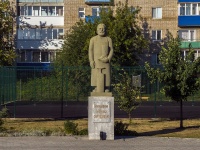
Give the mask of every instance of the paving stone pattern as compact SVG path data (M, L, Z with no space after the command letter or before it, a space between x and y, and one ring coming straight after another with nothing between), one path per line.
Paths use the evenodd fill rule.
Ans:
M68 136L58 137L54 136L46 137L41 137L31 136L29 137L0 137L0 150L131 150L129 149L138 150L199 150L200 148L200 139L178 138L171 138L149 137L118 137L113 141L105 140L101 141L97 140L88 140L88 137L82 137Z

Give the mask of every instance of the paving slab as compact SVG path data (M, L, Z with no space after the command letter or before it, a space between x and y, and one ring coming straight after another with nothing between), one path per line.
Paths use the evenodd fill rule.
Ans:
M41 137L33 136L30 136L26 137L0 137L0 150L133 150L187 150L199 150L200 148L200 139L188 138L172 138L152 137L118 137L117 136L115 140L88 140L88 137L84 136L85 137L73 136L53 136Z

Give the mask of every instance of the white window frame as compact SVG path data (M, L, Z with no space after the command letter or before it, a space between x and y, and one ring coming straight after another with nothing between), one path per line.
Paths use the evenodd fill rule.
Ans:
M20 40L24 39L28 40L43 39L63 39L60 37L63 37L64 33L64 29L62 28L55 28L49 29L51 28L47 28L37 29L39 28L31 29L26 29L26 28L24 29L18 28L18 34L17 39ZM30 34L33 33L35 34ZM47 34L44 34L45 33ZM39 34L41 35L38 35Z
M85 8L83 7L79 7L78 10L78 17L81 18L85 18ZM80 13L83 13L83 17L81 17ZM82 9L84 10L79 10Z
M196 41L196 30L190 30L184 29L186 30L179 30L178 33L179 37L184 41ZM184 38L182 34L184 31L187 35L186 36L188 37ZM191 33L193 32L194 33L193 37L194 35L193 39L191 36L192 34Z
M97 9L97 13L96 16L99 16L100 14L100 9L102 8L98 7L92 7L92 16L94 16L93 13L93 9Z
M17 11L21 14L18 14L19 16L38 16L36 17L45 16L64 16L64 8L63 6L59 6L49 5L50 6L19 6L18 9L21 9ZM39 11L38 13L40 14L36 15L34 14L33 7L39 7L39 8L38 12ZM50 15L49 12L49 7L52 7L50 8L54 7L54 13ZM46 14L42 13L42 7L45 8L45 7L47 8L46 10ZM31 13L30 15L28 13L28 7L30 8L31 7L32 12ZM61 8L60 11L56 9Z
M178 8L178 15L181 16L189 16L200 15L200 2L198 3L179 3ZM182 9L181 5L184 5L184 14L181 14L181 7ZM193 14L193 6L196 5L196 6L195 9L196 7L195 14ZM188 7L186 6L190 6L190 8L189 11L190 9L189 15L187 9Z
M152 40L155 41L161 41L162 39L162 30L152 30ZM158 39L158 31L160 31L160 39ZM153 32L155 32L155 40L153 37Z
M155 19L162 19L162 9L161 7L153 7L152 10L152 18ZM155 17L154 14L154 9L155 11ZM160 13L161 11L161 14L158 13Z

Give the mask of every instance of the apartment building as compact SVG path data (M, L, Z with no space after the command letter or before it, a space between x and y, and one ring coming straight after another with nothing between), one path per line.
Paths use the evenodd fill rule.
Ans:
M17 0L17 26L16 47L16 51L18 56L17 61L17 66L41 66L43 67L51 65L49 64L54 61L56 57L56 53L59 51L62 46L63 42L64 28L64 0Z
M56 58L56 54L62 46L63 42L63 36L66 31L78 21L81 19L87 21L91 17L98 16L102 6L109 7L110 2L114 3L113 8L114 10L116 5L119 1L124 2L127 0L17 0L17 32L16 49L19 56L17 62L18 65L34 65L38 66L45 65L49 65ZM142 56L141 61L148 61L152 64L159 64L158 56L161 47L159 46L166 37L167 32L170 31L174 37L178 35L183 39L181 46L183 50L183 55L187 54L189 43L195 50L195 56L196 58L200 56L200 28L199 30L200 22L200 0L128 0L128 5L135 7L138 6L142 8L140 13L144 19L144 24L143 28L145 32L148 32L151 42L150 51L148 51Z

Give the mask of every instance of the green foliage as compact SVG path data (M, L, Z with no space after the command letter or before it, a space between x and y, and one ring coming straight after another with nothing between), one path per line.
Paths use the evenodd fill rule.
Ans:
M183 120L182 101L187 99L190 96L200 89L200 76L199 78L200 72L200 58L194 60L194 52L191 46L188 47L187 56L182 56L181 51L180 44L181 46L181 41L178 37L174 38L169 32L168 39L169 39L166 44L167 45L163 46L159 56L159 58L163 68L162 69L158 68L153 68L147 63L146 62L145 67L147 71L148 76L151 78L152 82L153 82L158 79L162 84L163 82L163 90L166 96L172 98L170 99L175 101L180 102L180 128L183 128Z
M11 65L12 65L13 62L15 57L16 57L14 50L14 41L13 26L15 18L13 9L11 8L14 6L10 6L13 4L10 4L9 0L5 0L0 3L0 35L1 33L0 40L0 66Z
M76 101L83 99L88 96L88 92L90 91L90 87L89 83L84 83L89 80L89 79L88 75L90 71L90 67L78 67L80 68L74 67L63 67L63 69L60 68L62 67L56 67L51 73L49 72L42 72L42 70L35 70L33 74L37 74L33 77L28 75L21 72L20 73L20 74L24 75L19 78L23 78L17 82L17 92L18 100L31 100L35 101L41 100L39 101L48 100L60 100L63 95L64 100L65 99L72 100L78 100Z
M20 93L20 97L18 97L18 99L27 100L60 100L61 96L61 80L60 78L53 75L49 77L43 77L39 78L29 79L26 81L18 81L17 84L17 93Z
M114 128L114 132L116 136L123 135L127 132L128 128L129 125L125 123L124 124L121 120L120 122L116 121L115 120Z
M0 132L3 131L5 131L5 128L1 126L4 124L4 121L7 121L2 119L2 118L6 118L5 119L9 117L10 115L9 114L9 110L5 107L1 109L3 110L0 111Z
M74 121L70 121L68 120L64 122L64 129L66 134L77 135L87 135L88 133L88 129L86 129L78 130L78 124L73 122Z
M88 135L88 129L83 129L79 131L78 134L79 135Z
M3 110L0 111L0 118L6 118L10 117L10 115L9 110L5 107L1 109Z
M159 58L163 68L162 69L158 68L153 68L147 63L146 62L145 66L148 75L151 79L153 83L157 78L164 85L163 88L165 95L176 101L187 100L187 97L195 93L200 87L200 79L198 75L199 75L200 71L199 64L200 66L200 58L194 60L194 52L191 46L188 49L187 56L183 57L181 53L181 47L180 49L181 42L179 38L173 38L171 34L169 34L169 41L168 41L166 46L163 46L159 56Z
M66 133L67 134L78 135L78 127L77 129L78 126L79 125L71 121L68 120L64 122L64 129Z
M120 122L116 121L115 120L114 128L114 132L115 136L138 136L138 133L135 131L128 130L128 127L129 125L125 123L124 124L121 120Z
M88 53L89 44L90 38L96 35L96 28L99 23L104 23L106 26L107 35L112 38L114 50L114 55L112 60L112 64L116 66L131 66L137 64L137 54L141 52L142 49L147 48L147 42L143 36L142 31L139 25L141 23L139 15L140 9L138 7L135 11L131 11L132 7L128 7L127 1L125 4L119 2L116 6L116 12L115 16L111 8L107 11L104 10L102 5L102 10L100 14L100 18L95 19L93 23L90 21L86 23L81 20L74 25L71 29L65 36L65 41L62 50L56 63L57 65L72 66L85 66L85 65L89 66Z
M119 104L119 108L124 111L129 115L130 123L131 121L131 112L140 104L140 100L137 98L140 97L140 93L141 87L137 87L133 86L133 82L131 76L125 71L123 69L121 73L119 73L119 77L116 80L116 84L113 84L113 89L117 96L116 97L117 100Z

